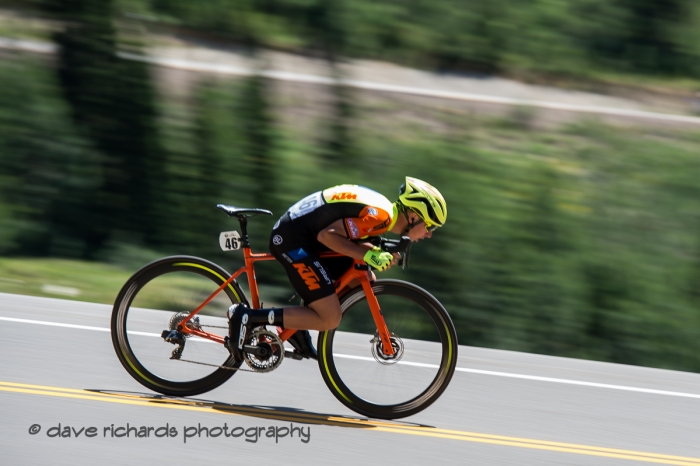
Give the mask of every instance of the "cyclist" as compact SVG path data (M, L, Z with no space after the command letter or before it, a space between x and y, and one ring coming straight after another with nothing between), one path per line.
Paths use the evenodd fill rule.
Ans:
M354 259L363 261L379 271L386 270L398 261L398 254L393 255L363 241L366 237L381 235L387 231L409 237L413 242L432 237L432 232L446 222L446 203L439 191L426 182L408 176L400 188L398 201L392 203L384 196L365 187L354 185L340 185L308 195L292 206L274 225L270 239L270 251L284 268L292 285L305 305L281 308L251 309L243 304L235 304L228 309L229 335L225 344L236 360L242 360L244 342L250 327L269 325L305 330L297 332L288 340L297 353L307 358L317 358L308 330L328 330L338 327L342 314L339 299L333 284L352 264ZM329 249L347 257L320 258L319 253Z

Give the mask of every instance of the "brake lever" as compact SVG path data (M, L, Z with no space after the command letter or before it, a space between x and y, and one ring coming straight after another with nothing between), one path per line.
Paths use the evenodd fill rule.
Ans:
M410 237L404 236L399 240L392 240L381 238L380 241L382 250L393 253L399 252L402 256L398 263L404 272L408 266L408 263L410 255L410 248L412 243Z
M411 244L410 242L404 253L404 257L402 267L402 271L404 271L405 272L408 267L409 263L410 253L411 248Z
M409 237L403 236L399 243L399 248L401 251L402 257L398 263L401 267L403 272L405 273L407 268L408 268L410 255L410 250L412 243Z

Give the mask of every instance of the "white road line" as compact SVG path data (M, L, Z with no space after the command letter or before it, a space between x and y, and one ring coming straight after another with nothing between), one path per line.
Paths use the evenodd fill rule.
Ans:
M700 399L700 394L697 394L642 388L580 381L564 379L525 375L492 371L461 368L456 368L456 371L469 372L478 374L514 378L557 383L603 388L652 394Z
M71 328L87 330L110 332L111 330L107 328L70 324L67 324L54 322L40 321L27 319L0 317L0 320L4 320L13 322L26 323L40 325ZM128 331L129 334L136 335L161 338L161 335L156 333L135 331ZM197 337L194 337L198 340L209 342L209 340Z
M663 390L650 389L635 387L589 382L565 379L518 374L474 369L456 367L456 371L485 375L530 380L546 382L602 388L650 394L700 399L700 394L696 394ZM111 331L107 328L70 324L16 318L0 317L0 321L5 321L50 326L109 332ZM438 368L438 365L400 361L399 364L421 367L434 368ZM339 357L350 359L373 361L373 358L359 356L339 354ZM156 334L141 332L129 332L146 336L160 336Z
M400 361L396 363L400 365L405 365L417 367L431 368L436 369L440 367L435 364L420 363L414 362L404 361ZM351 359L367 361L375 361L375 359L373 358L361 356L342 354L335 354L335 356L347 359Z
M96 327L72 324L67 324L55 322L42 321L26 319L4 317L0 317L0 320L22 323L50 326L70 328L80 329L85 330L89 330L110 332L109 328Z

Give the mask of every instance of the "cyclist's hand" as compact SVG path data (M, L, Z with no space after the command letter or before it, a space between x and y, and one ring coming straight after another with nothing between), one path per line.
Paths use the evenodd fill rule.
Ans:
M395 258L391 253L383 251L378 247L374 247L367 251L364 256L364 261L369 265L375 268L380 271L387 270L392 264Z

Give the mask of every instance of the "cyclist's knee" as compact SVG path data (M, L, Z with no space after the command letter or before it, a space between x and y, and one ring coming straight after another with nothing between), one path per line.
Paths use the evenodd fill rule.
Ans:
M316 312L320 320L319 325L324 328L320 328L317 330L328 330L337 328L341 321L342 313L338 299L336 295L333 295L326 298L323 298L310 304L309 307Z
M342 312L339 306L338 307L336 311L335 309L329 322L329 329L333 329L337 328L340 324L342 317Z
M339 305L337 309L333 308L328 308L318 313L318 314L321 319L321 326L324 327L318 330L329 330L334 329L338 327L341 320L342 314Z

